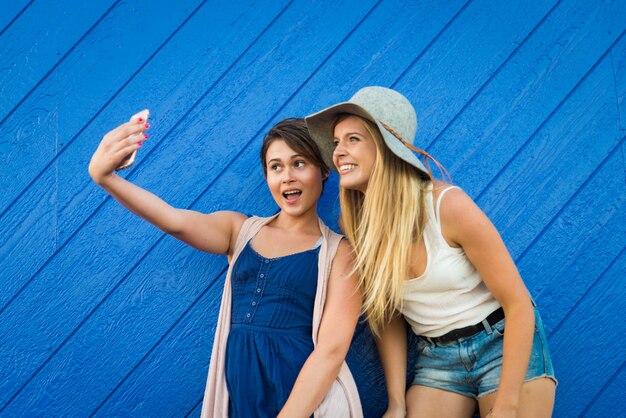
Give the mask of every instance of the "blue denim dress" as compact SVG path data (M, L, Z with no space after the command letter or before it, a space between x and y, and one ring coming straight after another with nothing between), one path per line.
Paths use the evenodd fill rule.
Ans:
M237 260L232 273L232 307L231 328L227 343L225 369L227 388L230 396L229 417L276 417L289 396L299 372L313 350L312 333L312 318L317 285L319 246L310 250L278 258L266 258L257 253L248 242Z

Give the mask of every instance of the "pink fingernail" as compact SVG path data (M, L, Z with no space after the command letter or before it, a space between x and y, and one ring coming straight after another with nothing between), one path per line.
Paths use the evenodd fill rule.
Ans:
M138 118L138 122L141 122L139 123L143 122L144 119L140 117Z
M148 138L148 134L144 133L143 135L146 140Z
M150 125L147 123L144 125L146 129L150 128Z
M138 142L139 147L141 147L142 146L142 142Z

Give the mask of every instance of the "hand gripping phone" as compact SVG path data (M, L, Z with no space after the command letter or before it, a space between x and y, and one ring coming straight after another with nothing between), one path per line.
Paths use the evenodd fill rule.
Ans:
M137 153L137 150L134 150L133 152L124 158L116 168L115 170L118 171L126 169L132 166L135 161ZM143 118L142 123L147 123L150 113L148 109L144 109L131 117L130 121L135 121L139 118Z

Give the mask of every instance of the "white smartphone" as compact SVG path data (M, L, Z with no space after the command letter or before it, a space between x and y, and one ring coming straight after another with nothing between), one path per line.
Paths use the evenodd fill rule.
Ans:
M116 168L116 172L117 171L123 170L130 167L134 164L137 153L137 149L130 154L124 158ZM143 118L142 123L147 123L150 114L149 109L144 109L131 117L131 121L136 120L139 118Z

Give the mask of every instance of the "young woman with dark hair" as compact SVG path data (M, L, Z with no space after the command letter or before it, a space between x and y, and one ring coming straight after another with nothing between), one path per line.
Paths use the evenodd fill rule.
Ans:
M360 312L361 296L356 278L352 273L352 252L349 244L323 224L317 214L317 205L328 170L302 119L288 119L278 123L266 135L261 150L261 161L269 189L281 211L270 218L249 217L239 212L223 211L207 214L172 207L153 194L116 175L114 170L126 156L139 148L146 137L143 132L150 127L136 117L105 135L91 160L88 171L94 181L126 208L167 233L195 248L209 253L226 255L230 264L226 279L213 347L202 413L202 417L307 417L315 413L316 417L362 417L362 412L355 383L344 359L349 347Z

